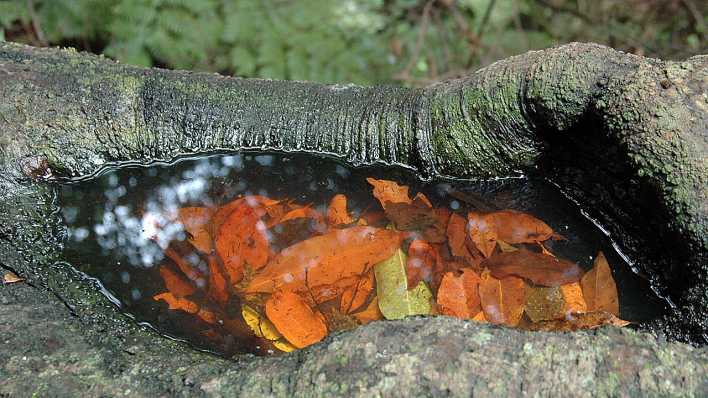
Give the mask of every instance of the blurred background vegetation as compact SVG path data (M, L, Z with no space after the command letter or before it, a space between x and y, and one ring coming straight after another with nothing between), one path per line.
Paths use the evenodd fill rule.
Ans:
M458 76L507 56L571 41L590 41L605 44L624 51L661 58L678 59L699 53L707 53L706 32L708 21L707 0L230 0L0 0L0 40L16 41L38 46L68 46L105 55L129 64L218 72L237 76L334 82L377 83L399 83L417 86L445 78Z

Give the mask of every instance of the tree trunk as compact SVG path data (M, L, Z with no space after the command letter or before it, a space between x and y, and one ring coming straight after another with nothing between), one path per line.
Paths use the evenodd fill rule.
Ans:
M29 178L87 176L108 162L167 160L182 154L251 148L324 152L340 156L355 165L382 161L411 166L425 176L490 177L529 171L550 177L606 227L638 267L653 277L655 285L679 307L664 321L667 332L676 338L700 342L708 328L708 105L708 56L697 56L683 62L667 62L624 54L599 45L573 44L505 59L462 79L443 82L423 89L337 85L231 78L210 74L136 68L72 50L40 49L0 42L0 195L0 251L3 263L75 300L74 309L101 307L74 291L69 270L51 266L60 245L59 225L37 227L37 222L51 216L51 190L44 185L28 184ZM567 344L563 337L553 337L554 344Z

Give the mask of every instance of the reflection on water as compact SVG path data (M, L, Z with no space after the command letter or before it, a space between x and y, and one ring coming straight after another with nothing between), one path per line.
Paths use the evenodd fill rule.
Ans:
M304 300L288 296L290 290L302 295L300 289L283 289L276 300L268 296L245 296L254 280L271 271L272 265L306 238L319 235L323 250L343 251L348 248L325 242L332 233L331 209L334 195L345 195L345 214L363 235L385 230L392 221L380 216L382 207L373 197L367 177L384 178L410 187L411 199L416 192L423 193L432 207L463 216L469 211L488 212L503 209L523 210L545 221L567 240L546 240L544 248L589 270L598 251L603 250L612 266L620 296L621 317L632 321L648 320L663 311L664 305L640 278L633 274L613 249L610 241L551 185L539 180L516 179L476 182L446 180L424 183L406 170L392 167L350 168L331 159L300 154L260 153L201 157L145 167L130 165L108 170L91 179L61 186L62 214L68 230L64 257L81 271L100 280L104 287L119 301L123 310L169 335L189 340L195 346L226 355L245 352L264 354L285 350L296 338L277 330L278 312L284 309L313 323L324 322L324 329L348 328L361 323L361 318L339 308L344 292L353 283L341 275L323 289L313 291L312 279L304 283L310 296ZM252 231L231 245L244 245L235 261L213 244L215 235L228 221L240 225L234 231ZM236 198L244 198L246 214L218 221L217 208L237 205ZM374 292L379 277L367 264L354 284L370 283ZM437 249L445 244L411 232L401 239L408 257L412 256L411 240L424 237ZM210 209L204 219L196 216L185 217L184 208ZM264 260L249 260L247 251L258 257L259 241L266 242ZM422 277L434 292L441 282L431 275ZM380 235L367 236L360 250ZM307 261L318 262L324 254L315 253ZM273 324L265 317L270 304ZM375 246L382 256L388 245ZM310 277L327 278L310 269ZM182 293L164 297L165 291ZM329 303L335 295L339 304ZM297 280L297 273L285 275ZM373 294L362 299L372 301Z

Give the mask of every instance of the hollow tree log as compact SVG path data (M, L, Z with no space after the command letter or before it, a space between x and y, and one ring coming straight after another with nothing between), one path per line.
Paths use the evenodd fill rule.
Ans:
M708 114L708 56L697 56L683 62L667 62L625 54L593 44L573 44L505 59L462 79L447 81L421 89L336 85L229 78L220 75L138 68L70 50L40 49L0 42L0 204L0 248L3 264L61 293L76 312L102 326L115 317L104 303L78 284L68 268L51 265L57 257L62 228L52 212L51 187L28 182L41 176L64 177L89 175L109 161L170 159L181 154L250 148L267 148L331 153L356 164L384 161L410 166L427 176L489 177L531 171L550 177L608 229L636 266L654 278L654 283L678 305L678 311L664 320L667 332L676 338L698 342L706 334L708 294ZM693 360L706 361L703 351ZM299 355L315 355L317 348ZM568 342L551 339L558 346Z

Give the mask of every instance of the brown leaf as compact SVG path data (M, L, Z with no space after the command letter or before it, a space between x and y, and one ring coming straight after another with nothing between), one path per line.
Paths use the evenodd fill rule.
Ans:
M525 250L518 250L516 251L499 253L483 261L481 265L489 269L494 277L501 278L509 276L515 276L523 278L537 285L552 287L579 281L582 276L583 271L578 265L567 260L560 259L539 253L535 253Z
M593 329L601 326L608 325L619 327L623 327L631 323L620 319L613 314L604 311L594 312L582 313L565 319L561 319L522 324L518 327L532 331L560 331L558 332L574 331L584 329Z
M488 270L483 270L480 280L479 291L481 306L486 319L491 323L498 324L503 324L509 326L516 326L519 322L524 311L525 295L525 284L523 279L511 276L506 278L500 279L494 278Z
M298 348L303 348L320 341L327 335L328 331L324 318L319 312L315 311L296 293L284 291L278 291L271 295L265 305L267 317L275 326L280 333L293 345Z
M331 200L327 210L327 223L331 226L335 226L351 224L355 221L348 212L347 207L347 197L342 194L336 194Z
M395 225L398 230L424 230L433 226L438 222L438 218L434 209L428 206L426 202L417 197L412 203L387 203L385 210L386 215Z
M479 293L479 288L480 278L472 269L463 269L462 274L458 275L452 272L445 273L437 293L437 302L440 312L443 314L463 319L471 319L481 311L481 305Z
M526 304L525 311L527 315L532 322L537 322L558 319L569 319L577 314L586 312L587 308L581 292L579 282L559 286L550 287L526 286Z
M6 271L3 275L2 282L3 280L3 284L9 284L22 282L26 279L21 278L14 273L10 271Z
M580 282L583 295L587 304L588 311L606 311L619 317L619 303L617 289L610 267L603 253L599 252L594 262L592 269L584 275Z
M469 212L468 215L467 229L470 238L477 250L479 250L485 258L490 257L494 250L498 238L496 226L491 222L489 220L485 214L476 212Z
M448 244L452 255L458 258L462 258L467 265L477 269L483 258L479 253L467 232L467 222L463 216L453 213L448 221L447 232Z
M392 256L401 244L401 235L398 231L357 226L344 229L331 230L325 234L305 240L285 249L270 261L250 282L245 289L245 293L271 293L280 288L291 290L313 289L319 286L331 286L342 280L366 273L376 264Z
M170 267L165 265L163 265L158 269L168 291L176 297L184 297L193 294L196 290L194 286L179 273L175 271Z
M192 264L185 259L190 258L199 258L191 248L184 247L184 245L190 246L189 244L182 242L175 242L173 241L168 248L164 249L164 254L175 263L182 273L190 280L194 282L199 286L200 281L204 283L205 279L201 272L197 269L196 264Z
M388 203L405 203L409 204L413 202L409 199L408 187L399 185L396 182L388 180L379 180L372 178L367 178L366 181L374 187L373 194L379 201L384 209L386 209Z
M434 212L436 220L434 224L426 228L422 232L422 238L430 243L444 243L447 237L446 232L447 226L451 216L451 212L446 208L443 207L434 209Z
M342 294L340 304L340 312L347 314L356 311L366 302L374 288L374 273L370 271L362 277L354 284L349 286Z

